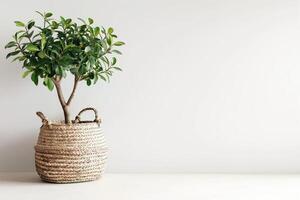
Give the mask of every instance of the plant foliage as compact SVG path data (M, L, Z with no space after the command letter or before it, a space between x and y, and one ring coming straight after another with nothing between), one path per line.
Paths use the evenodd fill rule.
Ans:
M31 20L26 23L19 21L15 21L16 26L21 29L13 35L13 40L8 43L5 47L14 50L7 54L6 58L13 57L13 61L22 61L23 67L27 70L23 73L23 77L30 76L36 86L41 81L49 90L53 90L55 82L56 81L66 77L68 73L73 74L78 81L84 80L88 86L94 84L100 79L108 81L115 70L122 70L116 66L117 60L116 55L121 53L117 48L125 44L124 42L118 40L113 28L106 28L94 25L94 20L90 18L86 20L78 18L79 23L69 18L61 17L57 20L52 18L53 14L49 12L43 13L36 11L42 18L42 25L38 25L35 21Z

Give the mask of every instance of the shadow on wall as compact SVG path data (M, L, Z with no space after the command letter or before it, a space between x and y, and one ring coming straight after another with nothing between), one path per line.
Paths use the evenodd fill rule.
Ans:
M38 129L26 130L22 132L15 133L10 135L18 135L18 137L9 137L10 133L15 130L12 129L6 132L6 137L5 139L1 137L1 140L6 142L0 144L0 169L6 169L6 171L24 171L25 168L28 171L35 171L34 162L34 145L36 144L38 135Z

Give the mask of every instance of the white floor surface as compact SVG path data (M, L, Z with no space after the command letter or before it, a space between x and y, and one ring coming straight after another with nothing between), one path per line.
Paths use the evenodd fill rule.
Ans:
M296 174L280 175L262 175L240 174L105 174L99 181L73 184L52 184L41 182L35 173L0 173L0 200L300 200L300 175Z

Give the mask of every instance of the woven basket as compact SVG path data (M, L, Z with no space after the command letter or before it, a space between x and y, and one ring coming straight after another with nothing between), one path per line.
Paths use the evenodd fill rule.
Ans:
M62 122L50 122L41 112L37 112L37 115L42 118L43 125L41 126L37 144L35 147L35 160L36 170L42 180L54 183L70 183L90 181L98 179L103 172L104 166L107 156L106 157L107 150L104 138L100 128L100 119L98 118L97 111L93 108L85 108L78 114L72 124L66 124ZM95 121L80 121L80 115L87 110L92 110L95 114Z

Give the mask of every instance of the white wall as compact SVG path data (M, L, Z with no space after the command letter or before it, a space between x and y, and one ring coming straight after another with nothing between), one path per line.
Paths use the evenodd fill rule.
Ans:
M127 44L123 49L124 55L120 60L125 72L114 75L110 84L101 84L88 88L82 84L73 104L74 113L87 106L91 105L98 108L104 120L103 126L110 148L110 156L107 171L112 172L300 172L300 116L299 5L297 0L226 0L154 0L148 1L134 0L126 1L118 0L110 1L88 0L80 1L28 0L2 1L0 23L1 31L0 42L0 170L34 170L33 149L41 123L34 113L40 109L50 118L56 119L63 116L55 92L50 93L43 86L35 87L30 80L21 79L21 65L5 60L6 51L2 48L16 29L12 21L25 18L29 20L36 10L53 11L57 16L61 15L73 17L93 17L97 23L107 26L112 25L119 35ZM66 83L68 89L72 84Z

